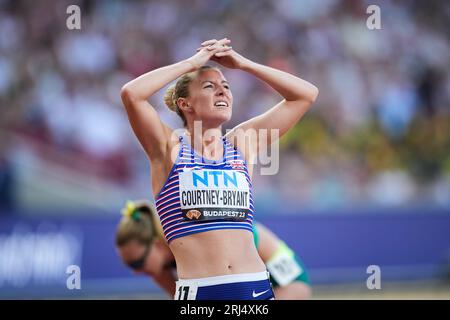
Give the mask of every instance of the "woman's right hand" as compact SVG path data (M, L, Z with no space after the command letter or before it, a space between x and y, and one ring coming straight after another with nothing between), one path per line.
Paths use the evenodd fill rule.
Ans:
M226 45L232 41L226 38L224 38L218 41L214 39L209 41L215 41L214 45L206 46L200 50L193 56L185 60L190 63L194 69L193 71L197 70L207 63L216 53L223 52L228 52L232 48Z

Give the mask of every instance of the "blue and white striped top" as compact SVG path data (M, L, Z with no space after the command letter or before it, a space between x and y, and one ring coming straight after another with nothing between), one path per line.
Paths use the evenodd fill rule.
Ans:
M155 199L156 207L166 239L168 243L177 238L197 233L221 229L245 229L252 233L254 206L252 192L252 186L245 159L236 147L231 144L226 138L222 137L224 153L221 160L212 160L204 158L194 151L186 137L180 136L180 149L176 160L165 183Z

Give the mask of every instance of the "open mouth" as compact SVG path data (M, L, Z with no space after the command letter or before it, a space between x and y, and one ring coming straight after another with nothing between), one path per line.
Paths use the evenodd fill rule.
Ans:
M228 108L229 106L227 102L225 101L217 101L214 105L215 107L220 108Z

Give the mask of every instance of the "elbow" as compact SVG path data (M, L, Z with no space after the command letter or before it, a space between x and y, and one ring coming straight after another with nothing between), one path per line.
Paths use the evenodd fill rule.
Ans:
M133 94L129 87L128 87L126 83L121 89L120 91L120 95L122 100L125 106L126 105L128 104L126 103L133 100Z
M145 99L137 94L135 90L134 90L127 84L126 84L121 88L120 93L121 99L125 107L134 105L137 102Z
M310 86L312 86L310 94L309 94L307 99L308 101L311 105L316 101L319 94L319 90L316 86L312 85Z
M309 88L306 90L303 89L303 91L301 95L287 101L291 101L302 102L303 105L306 104L310 106L316 101L319 93L319 89L315 86L311 84Z

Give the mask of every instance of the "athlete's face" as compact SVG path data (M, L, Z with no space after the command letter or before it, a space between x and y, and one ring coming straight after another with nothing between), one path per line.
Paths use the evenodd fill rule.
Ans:
M119 255L120 255L124 263L128 265L134 272L139 274L142 273L152 276L159 273L162 269L165 263L163 253L162 255L161 248L154 242L158 240L156 240L148 247L136 241L133 240L118 248Z
M200 120L207 121L215 125L219 125L230 120L232 113L233 97L228 82L220 71L213 69L212 69L201 72L191 83L189 89L190 95L187 101L193 110L194 120Z

